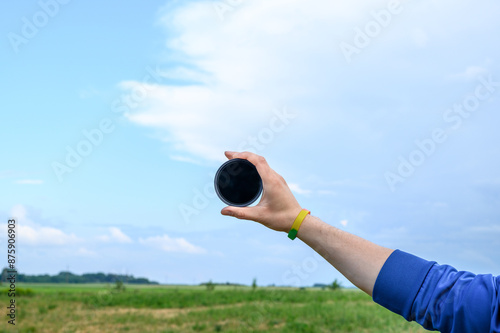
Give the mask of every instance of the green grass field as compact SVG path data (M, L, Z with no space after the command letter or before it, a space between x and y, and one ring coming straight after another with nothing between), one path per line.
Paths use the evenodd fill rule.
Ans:
M410 332L425 332L418 324L407 322L401 317L392 313L373 302L370 297L357 290L333 290L285 288L259 288L218 286L209 292L205 287L191 286L135 286L127 285L124 291L115 290L113 285L23 284L16 286L24 291L31 289L34 293L15 297L18 308L16 328L18 332L209 332ZM7 324L8 317L3 314L0 332L12 332L11 325ZM4 291L0 297L1 306L6 314L9 299Z

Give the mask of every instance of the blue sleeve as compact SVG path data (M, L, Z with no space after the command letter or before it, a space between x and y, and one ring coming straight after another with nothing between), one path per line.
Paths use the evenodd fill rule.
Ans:
M467 272L459 271L448 265L439 265L435 262L425 260L402 251L396 250L389 257L378 275L373 292L373 300L377 303L402 316L409 321L416 321L426 329L444 332L500 332L500 278L489 275L477 275Z

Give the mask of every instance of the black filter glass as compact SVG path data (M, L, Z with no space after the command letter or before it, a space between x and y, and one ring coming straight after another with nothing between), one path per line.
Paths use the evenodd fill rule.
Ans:
M259 197L263 189L262 180L255 166L247 160L243 159L231 159L222 165L217 172L215 178L215 185L216 193L222 201L231 206L237 206L241 207L250 205Z

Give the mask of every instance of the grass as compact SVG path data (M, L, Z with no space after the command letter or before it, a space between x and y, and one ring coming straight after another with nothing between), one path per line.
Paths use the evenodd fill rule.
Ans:
M373 302L370 297L357 290L328 290L285 288L258 288L254 290L248 287L217 286L214 291L208 291L205 287L193 286L148 286L126 285L125 291L114 290L112 285L23 284L18 287L34 291L15 298L18 308L16 329L20 332L149 332L181 333L200 332L385 332L426 332L415 323L408 323L401 317L392 313ZM1 292L0 303L2 308L9 300L5 292ZM0 327L0 332L9 332L5 317Z

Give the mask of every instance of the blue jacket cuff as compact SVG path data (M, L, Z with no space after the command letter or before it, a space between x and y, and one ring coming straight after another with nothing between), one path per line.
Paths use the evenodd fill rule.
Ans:
M386 261L377 277L372 295L375 302L383 306L391 311L401 315L408 320L413 320L411 313L412 306L416 296L430 269L437 262L428 261L408 253L399 250L395 250Z

